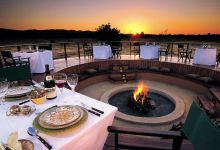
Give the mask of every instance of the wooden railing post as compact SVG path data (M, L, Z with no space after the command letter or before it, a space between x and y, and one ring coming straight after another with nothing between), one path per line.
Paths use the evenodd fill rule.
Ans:
M79 42L77 42L78 53L78 57L80 60L80 49Z
M189 43L187 43L187 52L189 49Z
M66 47L66 43L64 43L64 51L65 59L67 62L67 54Z
M171 43L171 57L172 59L173 49L173 43Z
M20 51L21 50L21 46L18 45L17 47L17 51Z
M129 42L130 50L130 57L131 55L131 41Z

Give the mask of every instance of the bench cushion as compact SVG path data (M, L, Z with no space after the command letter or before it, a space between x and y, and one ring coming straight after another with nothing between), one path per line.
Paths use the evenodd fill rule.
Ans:
M188 74L184 76L191 78L196 79L200 77L198 74Z
M85 74L89 75L93 75L97 73L97 70L95 69L87 69L85 72Z
M172 72L172 69L167 67L162 67L161 69L160 67L160 72L168 73Z
M148 70L153 71L159 71L159 67L156 66L152 66L148 68L150 69Z
M212 78L208 77L200 77L197 79L205 83L212 83L214 80Z

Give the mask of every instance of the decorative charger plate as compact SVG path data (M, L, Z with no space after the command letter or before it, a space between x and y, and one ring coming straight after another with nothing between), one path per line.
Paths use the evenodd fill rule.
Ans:
M8 91L5 96L6 98L19 97L23 96L29 93L30 91L31 93L32 88L29 86L21 86L17 87L9 88Z
M33 122L33 127L39 131L39 132L44 133L50 135L56 136L57 135L66 135L70 134L77 129L83 125L87 119L88 118L88 114L87 111L81 108L80 108L83 112L83 114L80 120L74 124L64 128L58 129L49 129L45 128L40 125L39 125L38 121L41 114L36 117ZM46 111L48 111L50 108L46 110L43 113ZM77 107L79 106L74 106Z
M84 115L84 111L79 107L70 105L66 105L64 106L60 106L52 108L48 110L47 110L40 115L38 120L38 124L42 127L48 129L59 129L67 127L75 124L79 121L81 120Z
M12 97L7 97L3 98L6 99L4 100L8 102L15 101L24 100L28 98L28 96L26 95L20 95L22 96Z

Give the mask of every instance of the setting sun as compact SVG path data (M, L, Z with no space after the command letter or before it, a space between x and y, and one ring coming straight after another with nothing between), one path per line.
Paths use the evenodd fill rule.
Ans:
M139 23L128 23L126 27L125 28L125 33L138 34L142 32L144 32L145 34L146 30L146 27L143 25Z

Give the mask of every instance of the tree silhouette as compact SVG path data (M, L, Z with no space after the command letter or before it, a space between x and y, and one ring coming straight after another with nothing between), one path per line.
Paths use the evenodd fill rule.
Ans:
M116 28L112 28L110 23L106 24L103 24L99 26L96 30L97 35L97 39L100 41L119 41L120 39L120 30L119 30Z

